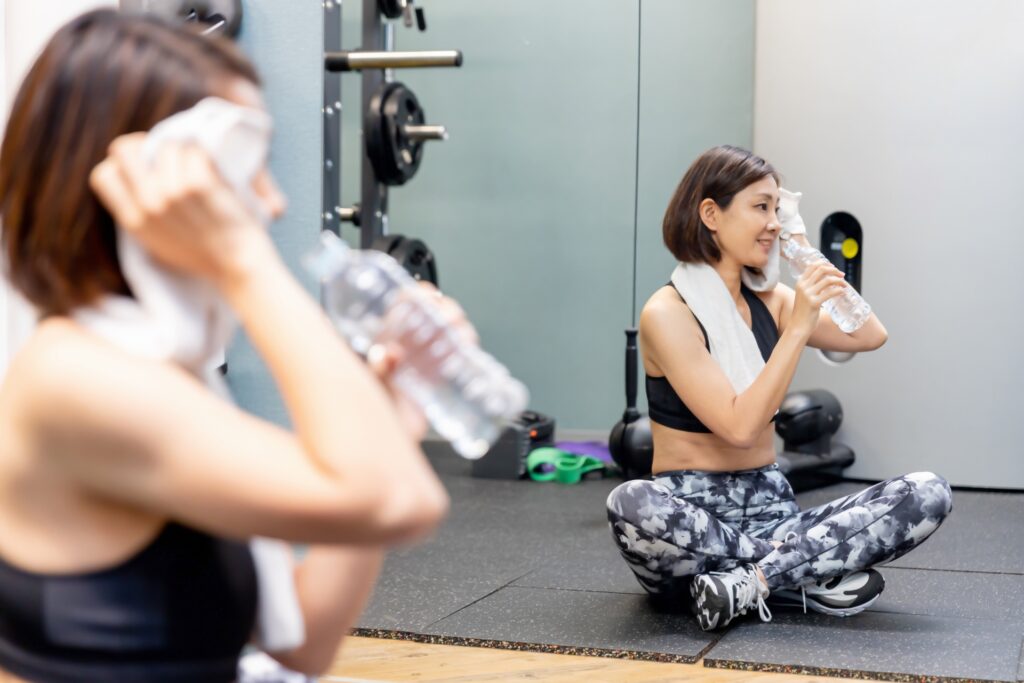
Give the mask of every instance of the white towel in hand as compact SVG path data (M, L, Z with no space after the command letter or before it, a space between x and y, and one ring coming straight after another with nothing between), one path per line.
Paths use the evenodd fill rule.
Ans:
M723 280L712 266L704 263L679 263L673 273L671 281L690 309L706 330L711 354L729 379L737 395L746 390L756 378L765 364L752 330L747 326ZM769 253L769 261L759 274L744 267L740 278L749 289L756 291L769 291L778 284L780 271L780 254L779 239L777 236ZM782 235L805 234L806 229L798 211L798 202L802 195L780 188L779 217Z
M224 362L224 351L238 324L231 310L211 285L168 269L153 259L129 233L118 228L117 238L120 266L135 298L108 295L91 307L79 309L72 316L80 324L127 351L148 358L171 361L190 371L221 397L232 400L218 369ZM250 187L253 179L266 162L270 142L271 120L264 111L209 97L188 110L162 121L147 134L142 155L152 161L161 144L172 142L196 144L207 152L222 176L260 221L270 222ZM271 652L296 648L305 641L304 623L294 584L291 547L285 542L269 539L253 539L251 545L259 587L259 606L256 638L260 645Z

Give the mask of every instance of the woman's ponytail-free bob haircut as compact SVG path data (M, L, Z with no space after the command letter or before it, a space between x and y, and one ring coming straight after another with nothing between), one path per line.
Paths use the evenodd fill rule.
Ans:
M189 108L208 96L222 95L236 78L259 84L252 64L225 38L202 36L196 31L147 15L130 15L105 8L84 14L61 28L44 48L17 93L0 150L0 238L7 278L44 315L67 314L107 293L130 293L118 263L113 220L89 187L90 172L107 156L109 144L121 135L148 130L167 117Z
M716 264L721 258L721 252L710 231L700 218L699 208L703 199L710 199L723 209L727 209L737 194L751 184L768 176L774 177L777 182L781 182L779 174L767 161L744 149L727 144L709 149L698 157L684 175L669 203L663 221L663 237L665 245L679 262Z

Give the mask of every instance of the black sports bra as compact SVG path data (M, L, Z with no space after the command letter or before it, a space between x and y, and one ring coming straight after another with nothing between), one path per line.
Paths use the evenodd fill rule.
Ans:
M647 374L645 383L650 419L658 424L683 431L710 434L711 430L704 425L683 402L664 376L656 377ZM752 330L763 358L767 362L779 338L778 328L768 308L758 296L744 285L741 285L741 292L751 311ZM705 346L710 350L707 333L701 322L694 316L705 338Z
M135 556L111 569L82 574L54 575L25 572L0 560L0 668L25 679L62 683L84 682L225 683L236 680L238 656L252 634L256 613L257 589L254 565L247 543L217 538L174 523L168 523L154 540Z

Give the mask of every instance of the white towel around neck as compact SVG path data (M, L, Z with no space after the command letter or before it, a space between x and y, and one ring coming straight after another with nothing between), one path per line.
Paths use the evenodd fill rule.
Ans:
M76 310L72 316L78 323L130 353L149 358L174 362L195 375L218 395L230 401L230 393L217 368L224 363L224 351L238 325L234 314L211 285L171 270L154 260L130 234L117 228L117 243L120 266L135 298L109 295L90 307ZM206 98L192 108L163 120L147 134L142 156L152 159L161 145L170 142L197 144L209 154L220 174L265 226L269 221L251 188L251 182L267 161L272 122L265 112L216 98ZM300 646L305 640L304 623L294 584L291 546L279 540L256 538L250 544L256 569L259 594L256 640L268 651L284 651Z
M741 316L735 302L718 272L707 263L679 263L673 272L671 279L673 285L706 331L711 354L730 381L737 395L743 392L755 381L765 364L753 333ZM759 274L745 267L741 274L742 283L754 291L770 291L778 284L780 273L780 243L777 235L770 249L768 262ZM781 228L780 234L789 235L807 233L797 205L802 194L780 189L780 196L778 217Z

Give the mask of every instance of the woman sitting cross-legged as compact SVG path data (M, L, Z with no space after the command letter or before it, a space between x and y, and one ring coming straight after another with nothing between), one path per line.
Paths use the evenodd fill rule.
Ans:
M888 334L874 313L853 333L844 333L821 307L849 287L841 272L826 261L806 268L793 289L777 282L780 238L805 242L794 195L779 187L779 174L764 160L745 150L724 145L703 153L685 174L669 205L663 224L664 242L680 263L669 284L655 292L641 312L639 334L654 441L653 478L624 482L609 495L607 509L614 540L645 590L678 606L691 599L701 629L720 628L748 610L757 609L763 621L771 620L766 598L795 600L817 611L842 616L858 613L873 603L885 585L875 567L905 554L931 535L951 511L951 492L945 479L928 472L908 474L809 510L800 511L791 487L776 463L772 422L790 384L804 346L847 352L873 351L884 344Z

